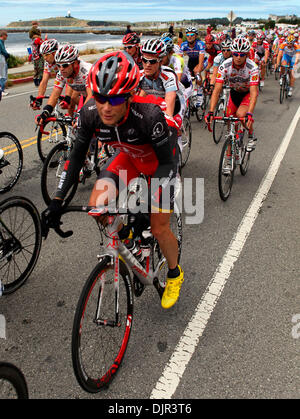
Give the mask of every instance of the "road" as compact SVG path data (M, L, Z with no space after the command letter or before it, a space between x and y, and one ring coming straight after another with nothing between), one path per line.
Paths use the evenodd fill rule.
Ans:
M43 399L68 398L120 399L171 398L175 399L232 398L299 398L299 340L296 332L295 316L299 314L300 192L299 184L300 166L299 117L287 144L287 150L280 154L282 161L275 173L255 219L248 221L244 218L252 202L257 203L257 192L299 108L300 88L296 87L293 99L279 105L279 87L273 78L269 78L259 99L255 114L255 128L258 139L257 150L252 153L250 167L246 177L236 175L231 196L225 204L218 196L217 173L221 144L215 145L209 132L193 118L193 136L192 153L183 174L185 178L204 179L204 217L201 224L191 225L185 223L182 262L185 278L179 302L170 310L162 311L156 290L149 287L135 303L133 330L123 366L107 392L91 395L81 390L73 374L71 356L71 334L74 311L84 282L97 261L98 237L92 220L84 214L66 216L64 229L74 228L74 235L65 241L52 232L43 244L38 263L27 284L14 294L0 299L0 312L6 319L6 340L0 339L0 359L13 362L22 369L26 377L31 398ZM29 84L10 88L10 94L1 103L1 130L10 130L21 140L35 137L33 115L28 106L29 95L36 90ZM40 188L41 164L34 144L24 149L24 168L20 181L8 195L23 195L31 199L40 210L44 209ZM208 307L201 331L197 331L199 309L218 271L225 271L221 290ZM230 268L225 266L232 245L238 237L244 224L250 231L244 243L237 242L237 256ZM75 202L84 203L88 195L90 185L80 188ZM188 356L182 351L182 341L188 349ZM199 192L194 189L194 201Z

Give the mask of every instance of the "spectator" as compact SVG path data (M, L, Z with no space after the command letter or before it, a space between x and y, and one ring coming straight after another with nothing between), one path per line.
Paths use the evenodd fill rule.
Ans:
M126 30L125 35L129 33L130 33L134 32L131 30L131 25L127 25L127 29Z
M169 28L169 33L173 38L174 36L174 23L172 23Z
M233 26L231 34L231 38L234 39L236 38L236 30Z
M178 39L177 42L179 47L180 47L183 41L183 33L181 30L178 35Z
M7 59L9 58L9 54L6 50L4 43L7 39L8 35L6 31L1 31L0 34L0 86L1 92L3 96L7 96L9 92L5 92L5 88L7 80L7 73L8 75L7 68L8 70Z
M37 22L32 22L34 23L29 33L29 36L32 40L31 46L32 48L32 59L34 67L34 75L33 77L35 86L38 87L42 79L44 70L44 60L42 55L40 52L40 47L43 42L43 40L41 37L41 32L37 25Z

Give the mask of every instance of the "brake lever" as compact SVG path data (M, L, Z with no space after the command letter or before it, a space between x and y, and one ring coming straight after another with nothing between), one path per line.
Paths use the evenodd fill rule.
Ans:
M65 232L60 229L62 228L58 227L54 229L57 234L61 237L64 238L68 238L72 236L73 235L73 231L70 230Z

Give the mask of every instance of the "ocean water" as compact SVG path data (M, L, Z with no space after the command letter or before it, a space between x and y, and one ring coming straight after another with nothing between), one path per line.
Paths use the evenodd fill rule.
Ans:
M81 33L77 34L73 33L48 33L48 39L55 38L60 43L70 43L77 46L80 51L84 50L88 48L104 49L112 47L117 48L122 45L122 35L101 34L85 33ZM8 37L5 43L6 48L9 53L18 56L24 56L28 54L27 49L30 45L31 41L27 33L8 33ZM142 37L142 41L152 37ZM42 38L44 39L46 33L42 32Z

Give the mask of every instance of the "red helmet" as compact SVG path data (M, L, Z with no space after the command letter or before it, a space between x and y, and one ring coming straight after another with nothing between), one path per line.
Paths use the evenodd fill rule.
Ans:
M112 52L103 56L94 64L89 73L88 80L88 84L93 92L103 95L117 95L129 93L137 87L140 79L140 72L138 67L131 56L125 52L121 51Z
M122 41L123 45L135 45L140 43L140 39L139 37L136 33L132 32L133 33L129 33L124 36Z
M210 34L206 36L205 39L205 43L214 43L215 40L213 35Z

